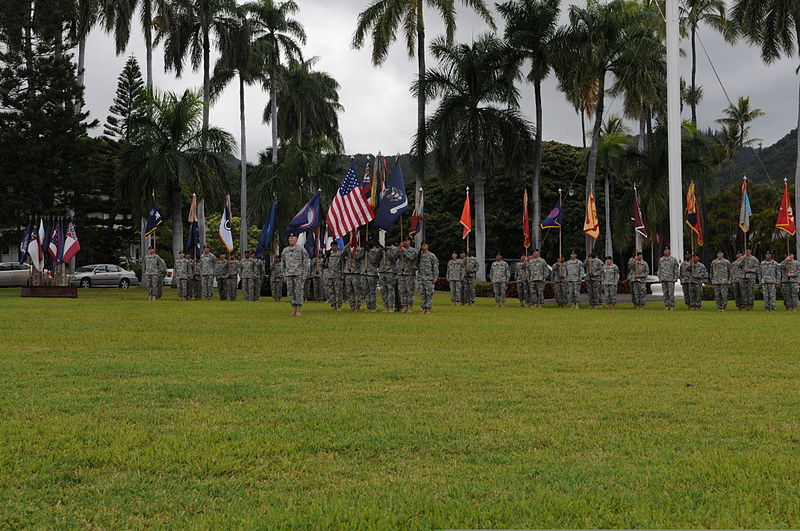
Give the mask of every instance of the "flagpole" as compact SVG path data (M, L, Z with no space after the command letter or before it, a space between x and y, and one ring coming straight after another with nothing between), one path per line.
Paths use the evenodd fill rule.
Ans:
M467 233L466 242L466 251L468 257L469 255L469 235L471 231ZM469 201L469 186L466 186L466 200ZM470 210L470 218L471 216L471 208Z
M562 254L562 223L559 223L559 249L558 258L561 258ZM563 211L562 193L562 189L560 188L558 189L559 195L559 203L561 207Z

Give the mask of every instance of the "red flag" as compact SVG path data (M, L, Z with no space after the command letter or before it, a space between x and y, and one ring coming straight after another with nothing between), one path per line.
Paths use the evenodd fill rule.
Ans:
M528 199L527 188L524 193L523 202L523 226L524 246L527 250L530 246L530 225L528 209Z
M703 246L704 244L703 234L699 206L695 193L695 184L691 183L688 190L686 198L686 218L685 222L697 236L697 242L699 246Z
M784 181L784 191L776 224L776 228L784 231L790 235L795 235L796 231L796 226L795 219L791 203L788 186L788 182Z
M463 227L462 235L462 239L466 239L468 235L472 230L471 211L470 206L469 193L467 193L461 215L460 222Z

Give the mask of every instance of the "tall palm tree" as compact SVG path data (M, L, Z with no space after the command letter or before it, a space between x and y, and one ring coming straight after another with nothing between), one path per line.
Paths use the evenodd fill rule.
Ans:
M649 27L649 14L646 8L637 3L620 0L611 0L606 4L596 0L588 0L585 8L571 6L569 13L569 25L558 30L557 38L559 42L555 70L563 86L574 84L574 80L587 78L597 83L597 99L591 145L588 158L586 195L594 186L596 177L598 152L604 115L604 99L608 74L620 80L624 71L635 68L650 69L663 50L661 42L654 36ZM586 237L586 253L590 250L592 240Z
M439 67L427 71L421 83L416 83L412 89L415 95L424 87L426 100L440 99L439 105L426 124L430 132L428 143L443 174L447 175L458 169L463 170L473 180L475 196L475 247L479 264L478 279L485 280L485 179L502 156L506 171L524 166L524 156L532 145L531 124L522 118L518 110L518 92L514 83L518 76L518 63L504 44L490 35L483 35L472 44L448 45L445 38L436 39L431 47L432 54L439 62Z
M281 55L288 61L292 59L302 59L302 54L300 46L306 44L306 34L303 26L292 16L299 10L295 0L288 0L279 3L274 0L255 0L244 5L250 14L256 42L260 43L264 48L264 66L269 75L268 87L270 95L270 101L276 101L279 79L281 60ZM278 111L277 106L273 106L269 121L272 129L272 163L276 164L278 160Z
M603 127L598 155L598 164L605 176L604 204L605 218L605 256L613 256L613 242L611 225L611 180L615 174L621 173L625 156L629 146L629 138L627 129L619 116L610 115Z
M223 29L225 33L221 38L220 55L216 61L210 83L211 99L216 100L224 88L236 78L238 79L240 120L240 219L240 249L246 249L248 238L248 205L246 121L245 112L245 86L267 81L261 65L262 49L252 41L253 34L250 20L245 9L239 8L236 13L237 22Z
M222 39L229 34L229 28L237 24L237 14L236 5L233 0L173 0L169 21L159 31L156 42L164 40L165 69L174 71L179 78L182 74L185 60L188 56L190 64L195 71L202 67L203 71L203 128L208 129L211 94L210 82L211 72L210 56L212 44L211 34L215 33L217 37L217 48L224 46Z
M86 39L90 31L98 22L100 13L98 0L76 0L68 4L71 9L68 14L69 18L67 22L67 34L71 41L77 43L78 48L77 65L77 81L80 86L84 88L85 69ZM82 102L76 102L76 112L80 111Z
M554 41L560 9L560 0L511 0L497 6L506 22L505 37L507 41L521 56L530 61L531 67L526 79L533 84L535 107L535 132L533 158L532 197L533 214L532 218L533 230L533 246L539 249L541 241L540 223L541 217L540 180L542 156L542 108L541 85L550 73L553 61Z
M389 45L397 39L398 30L402 30L408 55L412 59L416 56L418 64L417 89L417 130L414 151L416 155L416 191L424 187L425 157L427 148L425 82L426 67L425 56L426 51L424 7L436 10L444 23L445 31L445 44L452 45L456 28L455 9L455 0L372 0L365 10L359 14L352 44L357 49L362 48L369 37L372 45L372 63L376 66L380 65L387 59ZM464 5L473 9L485 20L492 30L496 29L494 22L484 0L461 0Z
M196 94L188 90L181 94L169 93L160 95L147 91L144 102L149 112L137 113L130 119L131 142L125 145L120 156L120 173L118 187L121 196L132 198L136 207L144 213L149 196L152 189L167 199L172 226L172 247L175 257L183 246L183 227L182 204L184 196L192 191L205 198L216 198L222 190L221 177L226 170L226 162L235 148L235 141L229 133L214 127L206 129L202 127L203 100Z
M280 75L279 87L277 91L278 127L279 138L286 142L293 138L300 145L313 138L326 138L336 152L341 152L344 148L338 125L338 113L344 109L339 102L339 84L329 73L313 70L313 66L318 62L319 57L313 57L306 60L291 60ZM265 121L272 113L274 101L270 100L264 110Z
M732 133L733 148L738 149L747 146L751 146L761 141L761 139L750 137L748 124L765 114L761 109L750 107L750 101L749 97L739 97L737 103L731 103L723 111L724 116L714 121L723 126L725 130Z

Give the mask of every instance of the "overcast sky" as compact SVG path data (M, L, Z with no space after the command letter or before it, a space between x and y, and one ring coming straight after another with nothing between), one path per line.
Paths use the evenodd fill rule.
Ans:
M340 126L347 153L407 152L416 126L416 104L408 89L416 73L416 61L408 58L402 41L394 43L384 66L372 68L369 48L354 50L350 45L358 13L370 0L297 0L300 10L297 17L304 26L308 37L305 56L320 56L317 68L333 75L341 85L340 96L345 111L340 115ZM701 27L700 35L731 99L750 95L752 107L761 108L766 114L752 125L752 136L762 138L765 146L772 144L792 129L798 121L797 80L794 61L785 60L766 67L760 59L758 50L743 43L730 46L708 27ZM127 54L115 56L113 40L99 29L93 30L88 40L86 63L86 101L92 117L104 122L116 90L117 77L128 55L136 56L145 75L145 50L140 28L134 26ZM543 138L579 145L581 141L580 120L550 77L543 86ZM728 103L703 51L698 49L698 82L704 89L704 98L698 110L700 127L712 126ZM248 159L253 160L255 151L264 149L270 137L267 125L260 122L267 95L258 86L247 89ZM238 90L230 85L210 110L211 123L239 136ZM163 48L154 50L154 81L158 89L175 91L202 87L202 72L185 72L181 80L163 70ZM484 22L463 6L459 6L457 41L468 41L488 30ZM435 13L427 11L427 42L443 32ZM521 85L523 112L531 119L533 111L532 86ZM621 114L621 102L608 98L605 112ZM686 57L681 60L682 76L689 79L690 59ZM563 1L562 20L572 2ZM435 62L429 56L428 66ZM688 50L688 41L681 44ZM502 20L495 16L499 27ZM683 117L688 118L688 107Z

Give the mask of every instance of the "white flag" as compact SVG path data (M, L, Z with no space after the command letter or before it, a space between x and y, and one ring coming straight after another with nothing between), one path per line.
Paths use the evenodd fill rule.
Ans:
M218 232L221 241L229 253L234 250L231 226L231 209L230 196L227 195L225 205L221 219Z

